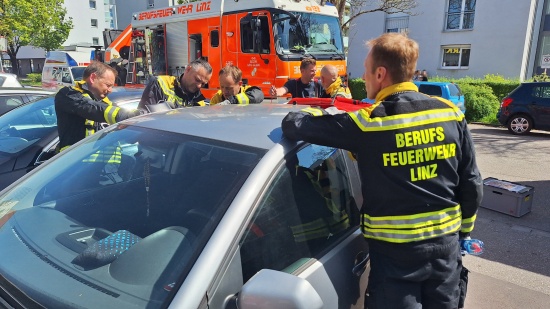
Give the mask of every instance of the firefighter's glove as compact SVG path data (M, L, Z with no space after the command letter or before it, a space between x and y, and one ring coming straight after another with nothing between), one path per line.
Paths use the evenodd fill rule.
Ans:
M230 101L226 99L227 100L225 100L221 102L217 104L219 105L231 105L231 102Z

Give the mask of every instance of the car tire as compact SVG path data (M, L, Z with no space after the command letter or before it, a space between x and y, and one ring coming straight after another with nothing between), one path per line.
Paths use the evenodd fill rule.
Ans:
M532 118L524 114L518 114L513 116L509 119L507 127L509 131L513 134L517 135L521 135L529 133L532 130L533 126L533 122Z

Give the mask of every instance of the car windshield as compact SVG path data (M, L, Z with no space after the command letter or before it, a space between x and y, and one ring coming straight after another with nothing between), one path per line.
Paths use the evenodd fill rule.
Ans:
M54 105L54 96L44 97L31 104L26 104L12 110L0 117L0 152L9 153L17 153L29 147L39 140L57 129L57 120Z
M72 67L70 68L74 79L74 81L80 81L82 80L84 71L86 67Z
M138 127L122 123L95 134L41 167L33 176L24 179L0 196L0 247L11 249L0 251L0 280L0 285L10 281L17 284L0 288L19 290L36 302L48 308L88 307L99 308L161 308L172 298L234 197L265 151L229 143Z
M284 54L299 53L320 55L321 54L336 56L343 56L343 52L342 39L338 19L335 17L309 13L291 12L295 17L292 16L288 13L273 13L273 19L275 39L278 54Z

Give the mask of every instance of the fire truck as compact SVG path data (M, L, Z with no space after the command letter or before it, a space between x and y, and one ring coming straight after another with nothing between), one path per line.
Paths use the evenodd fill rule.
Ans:
M198 58L203 58L211 64L214 71L211 79L203 89L204 96L211 97L219 88L218 71L227 64L232 64L243 70L243 83L260 87L267 98L271 84L280 87L289 79L300 77L300 64L302 59L309 57L316 59L318 72L325 64L335 65L343 78L346 74L346 65L341 32L336 8L331 4L309 0L203 0L170 7L133 13L131 24L131 35L127 84L136 86L146 84L150 76L165 75L180 76L188 63Z

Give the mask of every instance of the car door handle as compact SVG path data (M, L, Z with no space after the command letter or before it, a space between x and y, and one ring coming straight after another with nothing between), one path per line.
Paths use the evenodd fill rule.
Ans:
M358 277L360 277L363 273L365 271L366 267L367 264L370 259L369 253L367 252L361 251L356 255L355 260L354 266L352 269L352 273Z

